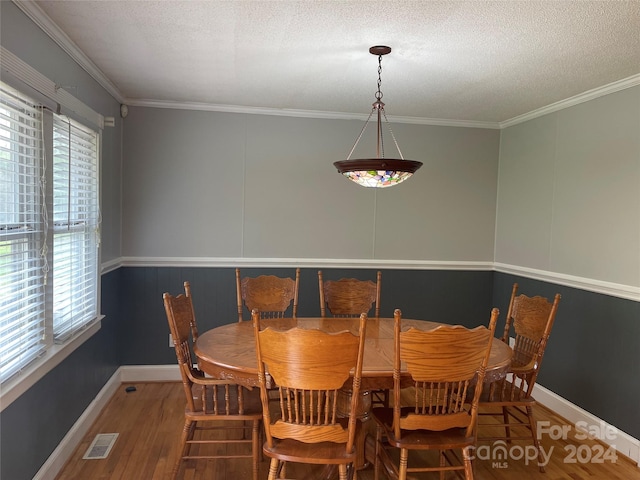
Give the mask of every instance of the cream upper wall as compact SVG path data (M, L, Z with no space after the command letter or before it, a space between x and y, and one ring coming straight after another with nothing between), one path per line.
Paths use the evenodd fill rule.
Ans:
M500 152L495 262L635 287L640 286L640 87L633 87L502 130Z
M439 261L493 261L499 134L498 130L393 124L393 129L405 157L423 161L425 165L402 186L379 190L362 188L341 177L331 163L345 158L362 126L362 121L317 119L132 107L124 125L123 174L123 257L166 257L320 259L361 259ZM387 157L396 156L387 137ZM361 145L368 145L369 138L363 138Z

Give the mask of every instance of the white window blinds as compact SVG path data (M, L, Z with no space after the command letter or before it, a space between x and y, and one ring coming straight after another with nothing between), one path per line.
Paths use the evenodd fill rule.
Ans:
M44 108L35 100L0 81L0 384L26 369L30 363L48 350L55 343L64 343L99 318L99 133L75 121Z
M98 184L98 134L74 121L62 116L54 115L53 138L53 322L54 341L63 342L98 316L97 283L98 279L99 207Z
M41 255L44 247L45 229L42 212L42 115L37 105L28 98L7 86L0 84L0 381L7 379L43 352L46 347L44 268L45 263Z

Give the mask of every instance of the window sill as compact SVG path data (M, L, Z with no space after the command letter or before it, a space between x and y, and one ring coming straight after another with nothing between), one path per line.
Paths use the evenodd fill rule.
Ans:
M100 314L93 324L65 343L60 345L53 344L42 357L36 360L30 365L0 387L0 412L6 408L48 373L52 370L82 344L100 330L101 326L101 322L104 316Z

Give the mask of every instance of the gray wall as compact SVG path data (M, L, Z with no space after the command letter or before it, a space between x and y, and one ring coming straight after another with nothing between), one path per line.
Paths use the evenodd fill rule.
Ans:
M503 130L501 138L495 261L501 263L640 288L640 86L622 90Z
M362 121L315 119L132 107L125 121L123 202L126 207L123 217L123 256L128 257L164 257L369 259L465 261L493 261L499 130L396 124L393 129L406 158L423 160L424 166L400 187L380 190L359 187L339 175L331 163L345 158L362 125Z

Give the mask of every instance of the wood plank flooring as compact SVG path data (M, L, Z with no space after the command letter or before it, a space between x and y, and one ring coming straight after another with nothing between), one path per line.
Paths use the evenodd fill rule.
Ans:
M179 438L183 427L184 395L181 384L169 382L122 384L55 480L164 480L169 478L176 458ZM572 432L567 439L554 440L545 435L542 439L543 448L552 453L545 473L540 473L534 460L527 465L524 459L507 458L506 463L490 460L490 447L475 461L475 477L479 480L519 480L523 479L556 480L640 480L640 469L628 459L618 454L616 461L610 461L604 456L602 464L593 461L600 450L606 450L606 446L591 440L576 440ZM205 460L184 462L180 477L186 480L243 480L251 478L250 460L245 459ZM120 435L107 459L83 460L83 455L97 433L116 433ZM286 471L289 478L310 479L318 478L323 470L312 466L291 464ZM539 406L535 409L537 421L548 421L550 426L561 426L569 423L543 407ZM373 469L369 467L358 472L358 480L373 480ZM267 478L269 460L265 457L260 466L260 478ZM124 388L133 384L137 391L126 393ZM436 473L416 478L439 478ZM221 448L235 448L232 444ZM566 463L574 458L576 463ZM527 443L514 442L523 446Z

